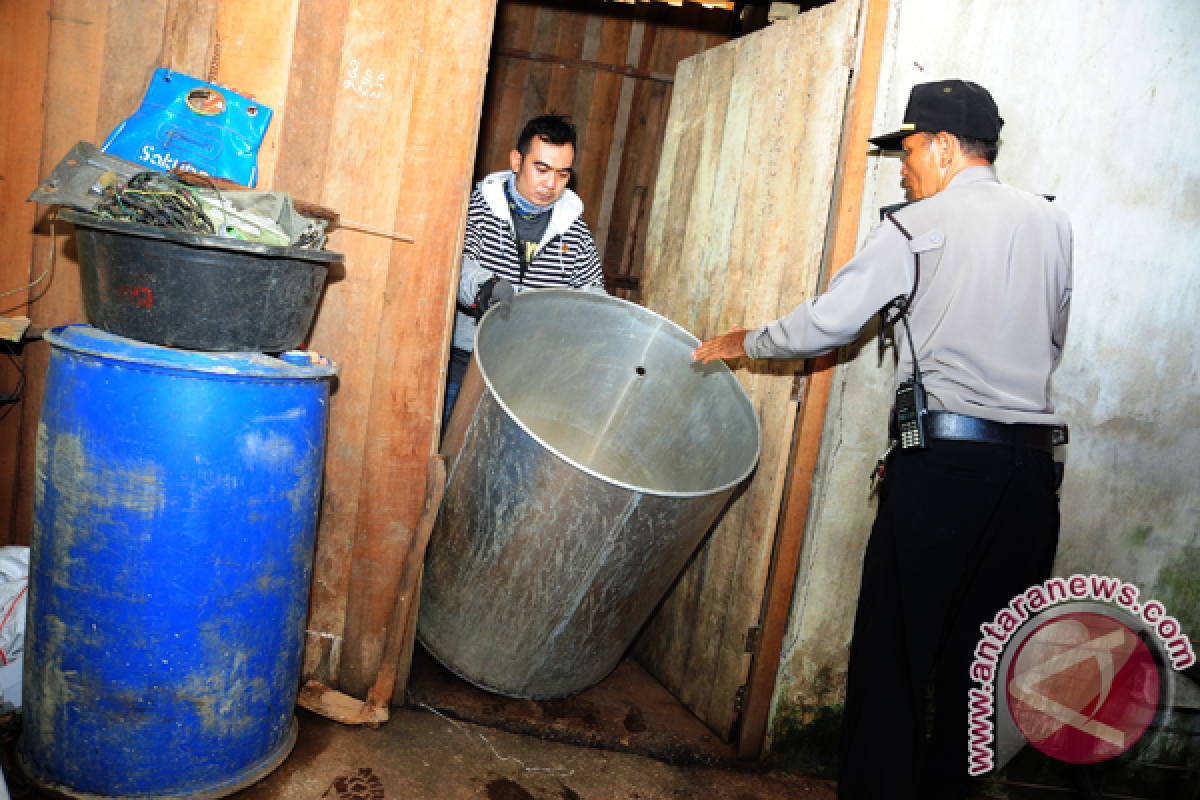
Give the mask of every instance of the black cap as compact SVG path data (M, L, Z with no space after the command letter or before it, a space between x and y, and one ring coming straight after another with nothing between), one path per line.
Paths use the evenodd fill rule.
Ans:
M946 80L916 85L911 91L902 126L899 130L869 139L870 143L884 150L898 150L904 138L916 132L934 133L945 132L958 136L987 141L997 141L1003 122L993 98L985 88L969 81Z

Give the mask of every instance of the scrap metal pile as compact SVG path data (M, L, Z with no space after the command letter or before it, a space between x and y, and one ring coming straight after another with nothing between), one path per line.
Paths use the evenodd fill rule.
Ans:
M253 190L216 178L177 170L170 173L145 170L143 166L106 154L90 143L79 141L29 199L36 202L61 205L104 218L216 237L246 241L278 247L324 248L328 224L338 221L336 213L317 206L296 202L285 192Z

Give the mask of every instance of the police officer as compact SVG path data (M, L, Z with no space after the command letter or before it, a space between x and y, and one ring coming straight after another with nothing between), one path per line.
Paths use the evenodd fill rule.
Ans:
M1058 478L1051 447L1065 441L1065 426L1048 399L1050 378L1064 344L1072 282L1072 236L1068 216L1045 198L1001 184L993 169L1002 121L989 91L968 81L949 80L913 87L901 129L870 140L883 151L903 150L902 180L911 202L887 216L868 238L861 252L833 277L826 292L756 331L737 330L704 342L692 355L705 363L718 358L810 358L855 341L869 318L882 309L894 321L899 358L892 438L899 441L886 458L877 515L866 551L848 671L839 793L842 798L958 798L966 792L969 664L984 623L1014 596L1050 576L1059 531ZM932 679L935 691L932 730L926 731L927 688Z

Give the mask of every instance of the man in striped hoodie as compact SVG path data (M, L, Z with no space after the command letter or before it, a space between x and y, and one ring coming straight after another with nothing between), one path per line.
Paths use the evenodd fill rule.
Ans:
M470 359L477 322L490 307L510 302L516 293L525 289L573 288L604 293L602 269L592 236L582 217L583 203L576 193L566 187L573 174L576 138L575 127L561 116L551 114L533 118L525 126L510 157L511 170L492 173L479 182L471 194L466 227L456 316L446 392L445 417L447 421Z

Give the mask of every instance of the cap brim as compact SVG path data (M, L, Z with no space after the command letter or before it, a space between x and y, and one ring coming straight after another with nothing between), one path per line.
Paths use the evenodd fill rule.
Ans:
M871 138L868 141L873 145L882 150L889 151L898 151L902 149L902 143L905 138L917 132L911 128L899 130Z

